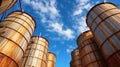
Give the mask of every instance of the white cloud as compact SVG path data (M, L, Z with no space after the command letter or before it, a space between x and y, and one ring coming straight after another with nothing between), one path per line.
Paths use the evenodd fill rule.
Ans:
M33 1L29 0L24 0L24 1L26 4L31 5L31 6L38 15L40 15L41 19L42 17L42 22L44 23L50 21L46 19L48 18L49 16L49 19L53 20L57 20L55 19L57 18L61 15L59 15L59 11L56 6L56 0L31 0Z
M70 52L74 50L72 49L75 49L75 47L71 45L68 45L67 49L66 50L67 53L72 53Z
M47 30L47 31L51 32L55 33L53 32L59 33L57 34L63 37L64 37L69 40L69 39L73 39L74 37L73 33L74 35L74 33L75 32L68 28L66 29L64 29L64 24L63 23L59 23L57 22L62 22L61 19L61 17L59 13L59 9L58 11L56 4L57 6L56 0L24 0L25 3L32 6L35 12L40 15L41 19L41 22L47 25L45 27L48 27L46 28Z
M51 28L47 30L51 32L55 32L63 36L64 37L65 35L65 39L66 37L69 41L69 39L73 39L74 37L74 31L68 28L69 29L63 29L64 24L63 23L59 23L55 22L57 23L52 23L47 27Z
M71 53L72 50L70 49L66 49L67 54L68 53Z
M94 6L89 3L87 4L83 7L87 10L89 10Z
M99 1L95 2L90 2L90 0L76 0L77 4L76 6L75 4L75 9L73 9L72 17L74 22L73 24L73 28L76 30L78 35L83 32L89 30L89 29L86 24L86 17L87 11L88 11L95 5L93 4L99 3ZM85 12L86 12L86 13L85 14Z
M82 13L84 11L81 9L77 9L79 10L74 11L73 15L78 15Z
M83 5L84 5L88 2L90 1L88 0L79 0L82 6Z
M77 4L76 8L73 10L73 16L83 14L81 13L85 10L89 10L93 5L88 1L90 0L76 0Z
M87 28L86 19L85 21L86 18L87 17L83 16L79 18L75 18L76 22L73 27L75 27L73 28L77 30L77 34L83 33L85 31L89 30L88 26Z
M24 0L25 3L29 4L30 2L30 0Z
M78 28L79 32L83 32L88 30L87 24L86 23L86 19L85 21L86 17L84 16L80 18L79 21L78 26L79 24Z

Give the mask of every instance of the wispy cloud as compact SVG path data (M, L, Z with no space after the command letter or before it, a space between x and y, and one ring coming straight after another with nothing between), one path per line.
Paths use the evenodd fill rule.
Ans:
M58 9L56 7L56 0L24 0L25 3L32 6L32 7L35 11L36 13L40 15L40 16L43 20L41 21L44 23L49 21L50 20L53 20L60 16L59 13ZM47 19L49 18L49 20Z
M79 10L74 11L73 15L78 15L82 13L84 11L81 9L77 9Z
M90 0L76 0L77 4L76 8L74 9L73 13L74 17L75 15L79 15L83 13L81 12L84 12L84 10L89 10L93 5L88 1Z
M79 4L82 5L86 5L87 2L89 2L89 0L76 0L81 3Z
M67 53L71 53L71 50L72 52L74 48L75 50L75 47L71 45L69 45L66 50Z
M75 18L76 20L76 24L75 22L73 26L75 30L76 29L77 30L77 34L79 34L85 31L89 30L89 29L86 24L86 19L85 21L86 17L84 16L83 16L79 18Z
M63 23L59 23L55 22L57 23L52 23L47 27L49 27L48 31L53 32L59 33L61 35L65 36L65 40L67 37L68 41L69 39L73 39L74 37L74 31L73 31L70 29L63 29L64 24Z
M69 39L74 39L74 34L73 36L74 32L71 28L70 30L70 28L64 29L64 24L60 22L62 22L61 17L61 15L59 13L59 9L57 9L57 4L56 0L24 0L25 3L32 6L35 11L39 16L40 14L41 20L42 23L46 24L46 30L50 32L54 32L53 33L55 32L59 35L66 38L66 39L71 40Z
M87 30L89 30L89 29L86 24L86 15L89 10L93 7L95 3L99 3L99 1L95 2L90 2L90 0L76 0L77 4L76 2L77 5L75 5L75 9L73 9L73 13L72 16L74 23L73 22L73 27L77 32L78 35L83 32Z

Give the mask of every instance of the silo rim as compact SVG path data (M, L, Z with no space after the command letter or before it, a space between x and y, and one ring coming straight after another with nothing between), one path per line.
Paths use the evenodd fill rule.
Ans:
M86 16L86 24L88 25L87 23L87 19L90 12L97 6L103 4L111 4L117 7L118 6L110 2L103 2L98 4L97 4L90 9Z
M49 44L49 43L48 39L42 36L31 36L34 37L40 37L44 39L48 42L48 46Z
M88 30L82 33L80 33L80 34L76 40L78 46L78 41L79 39L83 34L88 32L92 30Z
M51 52L47 52L52 54L56 57L57 57L55 53Z
M9 16L11 14L15 12L19 12L24 13L30 16L34 22L35 24L35 28L34 26L35 30L37 25L35 20L29 13L20 11L21 10L17 10L15 11L14 11L8 14L7 16Z
M72 53L71 51L71 56L72 56L74 51L77 50L79 50L78 46L77 48L73 49Z

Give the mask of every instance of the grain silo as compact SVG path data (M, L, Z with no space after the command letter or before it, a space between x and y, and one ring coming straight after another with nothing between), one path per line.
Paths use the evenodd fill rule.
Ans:
M46 67L46 63L47 63L48 43L47 39L44 38L39 36L34 36L31 38L31 43L30 44L31 44L31 46L28 46L27 52L28 51L27 53L29 53L29 54L27 54L28 56L24 55L25 60L27 58L26 62L24 63L24 67ZM30 51L30 52L29 52Z
M81 59L79 51L79 49L77 48L73 50L71 54L72 58L71 62L70 63L70 67L82 67Z
M32 46L32 42L31 40L27 47L24 53L23 57L19 66L21 67L25 67L25 65L29 56L30 51Z
M45 67L57 67L55 66L56 62L56 55L50 52L48 52L47 59L47 66Z
M0 14L4 13L5 11L9 9L15 4L17 0L0 0Z
M97 40L98 45L101 50L101 51L107 62L109 66L110 67L119 67L120 65L120 9L115 5L111 3L107 2L103 3L101 3L96 5L88 12L86 21L87 23L87 24L92 31L94 35L96 42Z
M7 16L7 18L0 23L0 67L18 67L19 64L25 50L27 46L32 35L35 28L35 23L31 16L29 14L22 12L13 12Z
M82 67L106 67L104 60L100 52L96 43L90 30L88 31L87 31L83 33L78 37L77 42L78 44L79 42L78 46L81 58Z

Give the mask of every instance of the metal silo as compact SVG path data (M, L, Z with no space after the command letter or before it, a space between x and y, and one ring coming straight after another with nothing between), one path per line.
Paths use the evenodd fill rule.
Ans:
M0 3L0 14L4 13L5 11L9 9L15 4L17 0L1 0Z
M111 3L107 2L106 3L102 3L98 4L91 9L87 15L87 17L86 21L88 26L89 26L93 33L96 41L97 41L98 45L102 52L105 58L108 63L109 67L119 67L120 65L120 9L118 8L117 7L117 6Z
M24 67L46 67L46 63L47 63L48 43L47 39L44 38L39 36L34 36L31 38L31 43L30 44L31 44L31 46L29 44L28 49L27 48L26 55L24 55L24 59L27 59L26 62L24 63ZM31 51L29 52L29 51ZM29 53L29 54L28 54Z
M78 37L77 42L78 44L79 42L78 47L80 51L79 50L81 58L81 59L83 67L106 67L104 60L100 52L96 43L90 30L88 31L87 31L83 33Z
M25 50L27 46L32 35L35 28L35 23L34 21L29 14L22 12L11 12L13 13L9 14L7 18L0 23L0 67L18 67L19 64Z
M71 62L70 63L70 67L82 67L80 54L79 51L79 49L77 48L73 50L71 54L72 58Z
M29 56L29 55L32 45L31 43L33 42L31 40L30 42L27 47L27 48L24 53L23 57L21 61L21 64L18 66L22 67L25 67L25 65Z
M55 65L56 61L56 57L55 54L54 54L50 52L48 52L47 59L47 66L45 67L57 67Z

